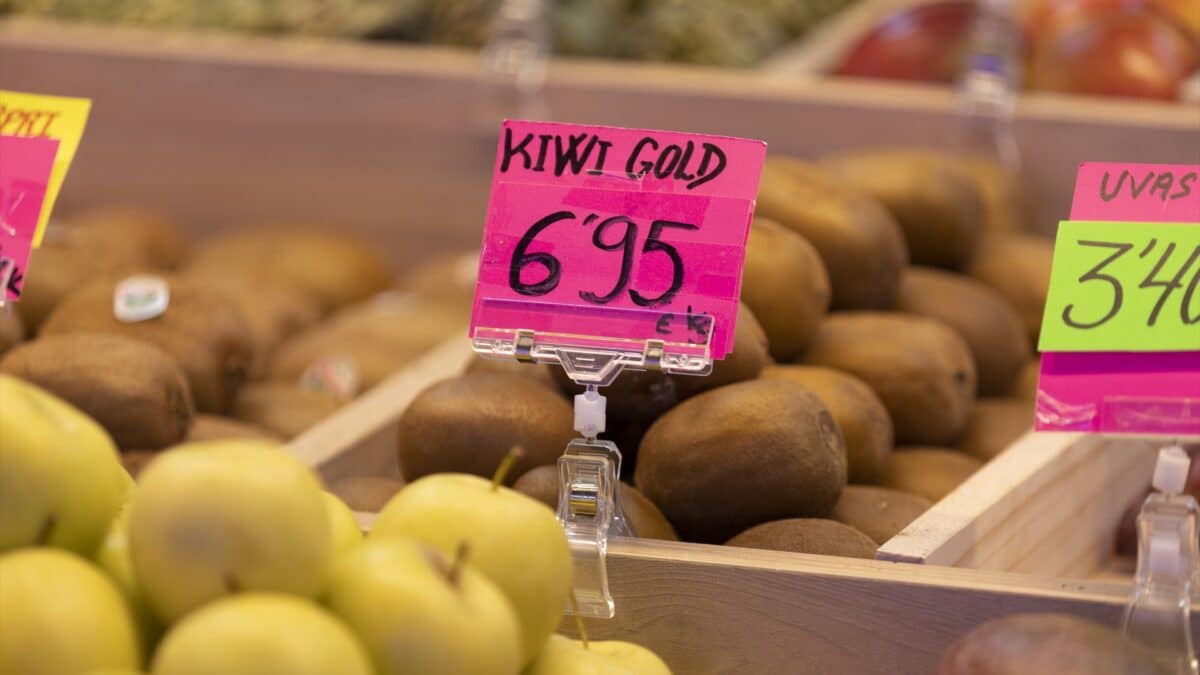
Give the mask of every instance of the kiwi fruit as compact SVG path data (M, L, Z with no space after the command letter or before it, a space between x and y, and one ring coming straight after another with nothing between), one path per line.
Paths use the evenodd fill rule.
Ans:
M891 420L881 400L867 384L850 374L822 367L793 365L780 365L765 368L761 377L790 380L808 388L818 397L830 412L842 433L846 442L848 463L848 480L852 483L876 483L881 480L893 445L893 429Z
M316 323L321 314L320 306L309 296L292 288L273 283L269 280L254 280L235 273L212 274L205 270L189 272L188 278L219 291L238 309L246 323L253 346L253 358L250 370L250 378L255 379L262 377L272 354L280 343Z
M803 237L771 220L759 217L755 219L750 231L743 270L741 298L759 320L766 333L772 357L778 360L787 360L800 353L807 344L829 306L831 293L828 275L819 254Z
M288 384L267 382L248 385L239 392L233 414L237 419L268 431L284 439L291 440L338 410L344 401L329 393Z
M1032 430L1033 422L1033 406L1030 401L1010 398L987 398L978 400L970 415L966 429L955 445L958 450L985 462L999 454L1027 432Z
M547 387L556 392L560 391L560 386L551 366L543 364L525 363L514 360L505 360L478 358L473 358L464 369L464 373L471 373L482 372L510 374L520 376Z
M121 251L132 252L138 260L149 268L170 270L176 268L183 260L187 251L187 240L182 228L164 215L136 207L114 205L95 208L73 214L66 223L73 235L91 254L109 258L121 255Z
M404 487L405 482L398 477L368 475L348 476L333 481L329 491L338 496L354 511L377 513L382 510L389 500Z
M891 455L883 482L884 486L936 502L949 494L984 464L979 460L952 449L926 446L901 446Z
M974 363L968 346L952 329L938 321L896 313L874 312L833 313L823 323L803 359L805 363L848 372L866 382L875 392L886 407L893 424L896 443L950 444L962 433L975 398L976 378Z
M350 237L345 232L263 226L241 230L211 238L197 247L187 266L194 271L198 269L229 270L257 280L267 280L309 295L325 312L363 300L387 288L392 280L390 265L374 246Z
M845 442L833 418L817 396L803 386L781 379L759 379L720 387L688 399L659 418L646 433L639 448L634 483L645 496L660 507L684 541L719 543L755 524L787 517L823 517L829 513L846 483L847 467Z
M852 527L836 521L822 518L790 518L763 523L747 529L725 543L730 546L792 552L799 553L873 559L877 546L871 538Z
M1166 675L1174 671L1159 663L1153 653L1111 627L1072 615L1048 613L1021 613L994 619L978 626L957 641L943 656L934 675Z
M985 235L975 256L967 268L968 274L996 291L1007 300L1020 316L1030 344L1036 345L1042 321L1049 284L1054 245L1052 241L1031 235L1007 232L993 232Z
M901 229L884 207L865 193L851 186L847 181L811 164L788 158L767 158L760 184L756 212L759 216L773 220L804 237L820 254L831 282L831 308L836 309L884 309L891 306L899 287L901 273L908 263L908 254Z
M617 482L618 498L621 504L622 512L635 536L642 538L675 541L679 538L673 527L658 507L634 487L622 481ZM557 465L544 465L528 471L514 483L513 489L541 502L553 509L557 509L559 492L559 470Z
M46 336L11 349L0 361L0 371L36 384L74 405L104 427L120 449L156 450L183 441L196 413L186 379L176 362L150 343L110 334L73 333Z
M1011 170L994 160L979 156L961 158L957 164L967 178L974 183L982 199L983 213L983 227L985 231L1026 231L1030 229L1033 219L1033 205L1029 197L1029 191L1018 172Z
M769 339L761 323L755 314L745 303L739 304L732 351L723 360L714 362L711 374L704 376L678 375L671 376L676 382L675 388L681 400L720 387L757 378L765 368L773 363L770 353Z
M490 477L510 450L518 446L523 453L511 470L508 484L533 467L555 463L573 436L573 407L558 394L522 376L481 372L463 375L436 383L419 393L398 420L398 449L401 474L409 482L433 473L454 472Z
M901 149L883 149L842 154L825 158L823 165L880 201L893 216L903 231L910 259L913 264L959 269L968 261L978 244L983 225L983 204L977 185L946 157L928 151Z
M5 304L0 310L0 355L24 341L26 334L24 324L19 313L13 309L12 304Z
M185 442L198 442L233 439L258 439L278 442L282 440L280 436L263 428L232 418L206 414L197 414L186 437Z
M130 323L121 322L113 315L113 296L117 281L110 279L94 280L66 296L42 326L42 335L52 335L83 332L100 332L113 333L150 342L175 359L187 377L197 409L202 412L222 413L231 409L237 390L246 379L252 356L252 343L247 326L236 306L221 293L192 280L167 278L170 294L169 306L163 314L151 319Z
M859 530L880 545L891 539L932 506L930 501L919 496L877 486L848 485L842 493L829 518Z
M981 396L1000 396L1009 391L1023 364L1030 358L1031 350L1021 318L1002 296L987 286L971 278L931 268L913 267L904 276L895 309L901 312L939 320L953 328L970 348L977 372L977 393Z
M404 273L395 286L399 289L411 293L424 300L452 307L462 307L465 311L469 311L473 303L480 258L478 249L450 254L445 254L431 258Z
M1039 376L1040 376L1040 357L1035 357L1023 365L1008 394L1010 397L1028 401L1035 401L1037 397Z

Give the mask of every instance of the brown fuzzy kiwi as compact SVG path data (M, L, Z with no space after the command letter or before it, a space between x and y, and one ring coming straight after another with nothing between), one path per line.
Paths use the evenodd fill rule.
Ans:
M930 501L919 496L877 486L847 485L829 517L834 520L852 527L868 536L880 545L892 538L932 506Z
M14 348L0 360L0 370L35 384L66 400L94 419L109 432L119 449L155 450L178 443L186 436L195 411L186 379L179 367L170 357L150 343L109 334L75 333L42 337Z
M520 475L537 466L555 463L573 436L573 408L558 394L522 376L493 373L472 373L439 382L420 392L398 420L398 450L402 476L409 482L433 473L456 472L490 477L507 454L515 447L521 448L522 454L511 471L510 484Z
M1010 398L988 398L978 400L971 413L966 429L955 445L957 449L982 461L988 461L1003 451L1024 434L1032 430L1033 420L1033 406L1030 401Z
M974 156L959 159L956 164L976 186L982 199L983 209L983 225L985 231L1027 231L1031 229L1033 218L1033 205L1030 198L1030 192L1018 172L1010 170L994 160L984 157Z
M470 360L463 372L468 373L486 372L493 373L502 373L520 376L547 387L556 392L562 391L550 365L526 363L513 360L503 360L475 358Z
M1028 401L1036 401L1040 371L1040 357L1036 357L1025 363L1008 393L1010 397Z
M344 501L352 510L373 513L381 511L390 499L404 487L405 483L401 478L389 476L359 475L340 478L331 483L330 491Z
M939 320L950 326L964 339L971 351L977 370L977 393L981 396L1002 396L1010 389L1022 366L1030 357L1030 347L1021 318L1002 296L987 286L971 278L931 268L913 267L905 274L895 309L901 312Z
M156 318L125 324L113 315L113 296L117 281L110 279L98 279L73 292L63 299L42 327L42 335L51 335L84 332L107 332L147 341L155 345L174 358L188 378L198 411L221 413L231 408L238 389L246 378L253 351L249 330L239 311L224 295L197 282L169 277L170 301L167 310Z
M749 235L743 270L741 298L759 320L766 332L772 357L779 360L787 360L800 353L807 344L829 307L831 294L828 274L818 253L803 237L771 220L759 217L755 219Z
M282 342L316 323L321 314L320 306L309 296L297 290L266 280L254 280L235 272L214 274L210 269L203 268L189 272L186 276L224 294L240 311L246 323L254 348L254 354L250 372L251 379L261 378L274 351Z
M479 250L474 250L441 255L428 260L404 273L396 285L398 289L415 294L419 298L444 305L461 307L469 311L473 302L479 263Z
M1140 644L1126 637L1111 627L1072 615L1047 613L1027 613L1009 615L983 623L958 640L943 656L934 675L1165 675L1173 671L1156 661L1156 656Z
M212 238L198 247L189 262L189 267L232 270L255 279L265 279L305 293L311 297L326 311L364 300L389 286L392 279L390 265L377 248L348 236L344 231L321 231L309 229L263 227L246 229Z
M817 396L803 386L788 381L759 379L718 388L686 400L653 423L641 442L635 474L635 485L664 512L684 540L718 543L747 528L766 521L790 517L822 517L827 515L847 481L845 441L833 418Z
M883 485L890 488L922 497L933 502L941 500L982 466L982 462L952 449L926 446L900 446L891 456Z
M658 507L634 487L622 481L618 481L617 490L623 513L635 536L642 538L677 541L678 537L674 529ZM553 509L557 509L559 493L559 471L557 465L545 465L528 471L514 483L513 489L541 502Z
M120 249L133 250L141 262L154 269L175 269L183 260L187 251L187 239L182 228L175 222L161 214L137 207L115 205L95 208L73 214L67 224L73 231L73 236L85 242L85 248L93 254L110 257Z
M913 264L959 269L968 261L978 244L982 230L983 204L977 185L946 157L929 151L904 149L885 149L848 153L826 158L822 164L880 201L891 213L903 230L910 259Z
M850 312L829 315L804 357L804 362L848 372L865 381L882 400L892 420L897 443L950 444L962 433L975 398L976 378L974 363L966 343L952 330L941 322L897 313Z
M1036 345L1042 321L1049 284L1054 245L1051 240L1029 235L1005 232L987 233L983 239L976 255L967 268L968 274L996 291L1006 299L1019 315L1031 344Z
M464 326L456 317L434 306L386 300L370 300L338 313L326 321L283 342L274 352L267 370L267 379L295 383L308 368L321 359L345 359L355 370L362 390L369 389L426 352L448 336Z
M8 350L24 341L26 334L24 324L19 313L13 309L12 304L7 304L0 308L0 355L8 351Z
M281 383L257 383L243 387L239 393L233 414L237 419L264 429L284 439L292 439L334 413L343 405L343 401L330 393Z
M893 445L893 429L891 419L881 400L865 382L847 373L817 366L781 365L767 368L762 373L762 378L778 378L792 381L809 388L825 405L842 432L846 442L848 463L848 480L852 483L876 483L881 480Z
M873 559L877 546L871 538L852 527L836 521L820 518L790 518L765 523L749 528L726 542L728 546L784 551L799 553Z
M901 228L882 205L844 180L816 166L794 159L776 157L767 159L761 181L756 210L758 215L774 220L803 236L820 254L830 279L832 296L831 305L833 309L882 309L891 306L899 286L900 275L908 263L908 254Z
M233 439L255 439L268 440L277 442L283 440L279 435L265 429L236 419L214 415L204 414L199 414L194 417L193 423L184 442L198 442Z

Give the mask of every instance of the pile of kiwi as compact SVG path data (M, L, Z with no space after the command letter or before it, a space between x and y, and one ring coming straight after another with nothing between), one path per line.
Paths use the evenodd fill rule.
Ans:
M133 473L160 449L186 441L246 437L286 440L296 436L464 324L468 303L446 303L443 299L404 289L377 248L339 232L303 227L250 227L190 242L179 224L159 215L126 208L104 208L77 213L49 226L44 245L33 253L22 299L0 311L0 371L28 380L64 398L97 420L113 437ZM124 322L115 317L114 294L121 281L145 273L164 280L170 296L162 314L142 321Z
M884 150L827 157L815 163L786 158L768 159L748 243L734 351L706 377L670 376L655 372L625 372L607 390L607 433L623 451L621 503L638 536L866 558L1032 426L1036 365L1033 348L1046 289L1052 243L1028 233L1028 208L1016 177L987 162L913 150ZM517 489L554 504L558 479L554 463L573 434L570 396L581 390L556 368L479 360L459 376L435 384L418 396L398 421L399 464L405 480L441 471L463 471L487 477L512 446L524 448L522 464L512 473Z

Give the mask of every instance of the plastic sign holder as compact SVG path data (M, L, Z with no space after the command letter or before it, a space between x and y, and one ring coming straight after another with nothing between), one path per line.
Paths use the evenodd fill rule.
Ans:
M1138 520L1138 562L1133 591L1123 618L1122 631L1155 650L1173 673L1200 674L1190 628L1190 606L1193 594L1199 594L1200 557L1197 540L1200 510L1195 499L1184 493L1191 460L1179 444L1190 438L1200 440L1200 166L1084 163L1079 168L1070 220L1060 223L1038 350L1043 351L1035 413L1035 429L1165 438L1167 444L1160 452L1153 479L1154 492L1143 504Z
M488 99L484 109L487 117L483 122L490 131L497 121L509 117L539 118L547 114L543 91L549 60L552 40L550 22L550 9L547 0L502 0L492 20L488 38L481 51L484 94Z
M1021 33L1011 0L977 0L976 15L970 30L966 66L960 79L958 96L963 124L962 148L966 154L994 158L1011 171L1020 169L1020 155L1013 124L1014 111L1021 70Z
M704 375L732 349L745 249L766 148L760 141L695 134L513 120L502 125L481 251L470 332L473 349L483 357L555 365L585 390L575 398L575 430L582 435L569 443L559 461L560 489L557 513L572 549L579 614L610 619L616 611L608 586L605 560L609 535L633 535L621 509L618 488L622 456L615 443L598 438L606 429L606 401L599 388L610 385L623 370L653 370L671 374Z
M60 146L59 141L49 138L0 135L0 283L0 307L19 299L27 269L31 250L35 245L38 224L49 187L56 156Z

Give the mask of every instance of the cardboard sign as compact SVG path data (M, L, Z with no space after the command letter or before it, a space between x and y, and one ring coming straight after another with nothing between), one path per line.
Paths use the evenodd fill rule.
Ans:
M1071 213L1071 220L1097 221L1176 223L1200 223L1200 165L1176 165L1109 163L1082 163L1079 168Z
M683 133L510 120L502 126L483 240L471 330L531 330L559 345L634 347L654 338L682 351L707 349L711 359L722 359L732 348L745 248L766 150L761 141Z
M5 301L18 300L23 283L39 217L42 211L59 145L57 140L40 137L26 138L0 135L0 283L3 287Z
M1177 351L1200 350L1200 225L1179 223L1121 223L1068 221L1060 224L1056 241L1050 284L1038 350L1062 352L1105 351Z
M1080 222L1061 223L1040 345L1042 354L1034 428L1044 430L1147 434L1178 436L1200 435L1200 198L1196 165L1084 164L1080 166L1071 218Z
M89 115L91 102L87 99L40 95L0 90L0 135L54 139L58 141L58 151L46 190L44 202L37 219L36 229L32 241L35 247L40 246L43 235L55 202L79 144Z

